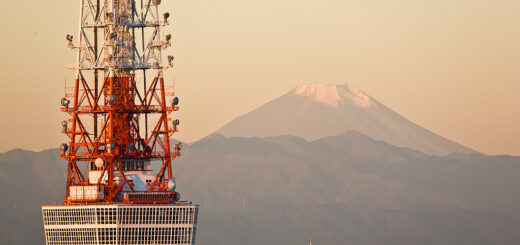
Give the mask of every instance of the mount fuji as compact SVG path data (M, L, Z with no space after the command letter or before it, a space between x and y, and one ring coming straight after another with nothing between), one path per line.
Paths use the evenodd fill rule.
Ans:
M243 115L233 120L216 132L227 137L265 137L285 135L298 136L310 141L330 136L335 136L348 131L358 131L376 140L385 142L396 146L409 148L421 151L426 154L437 155L445 155L453 153L471 153L476 151L436 134L412 122L393 111L362 91L347 84L339 85L309 84L299 86L278 98L271 101L250 112Z

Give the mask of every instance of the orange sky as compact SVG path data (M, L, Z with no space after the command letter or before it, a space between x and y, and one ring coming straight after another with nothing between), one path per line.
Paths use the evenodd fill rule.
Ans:
M520 154L520 1L493 0L371 0L359 1L337 0L309 1L193 0L183 1L163 0L163 9L173 14L173 25L167 29L174 34L175 69L165 76L170 82L174 80L181 103L181 132L177 138L190 142L211 133L229 121L286 92L295 86L312 82L333 83L350 83L414 122L452 140L487 154ZM0 93L0 152L15 148L38 150L56 147L67 138L60 133L60 123L66 116L59 111L59 100L63 97L64 79L72 79L72 72L65 69L65 65L73 62L74 53L66 47L65 33L77 34L79 1L0 1L0 19L4 26L0 37L2 82Z

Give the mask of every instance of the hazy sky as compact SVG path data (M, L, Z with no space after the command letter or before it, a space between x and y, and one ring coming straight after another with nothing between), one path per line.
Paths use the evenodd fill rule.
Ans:
M447 138L487 154L520 154L520 0L372 0L355 1L345 0L262 0L163 0L162 9L173 14L173 25L167 30L174 34L174 48L169 51L175 55L175 69L165 77L172 83L175 79L176 94L181 98L180 110L181 132L176 137L188 142L196 140L216 130L229 121L285 93L295 86L312 82L333 83L350 83L410 120ZM73 63L74 53L66 47L65 34L70 33L77 37L79 0L29 1L0 1L0 20L3 25L0 41L1 86L0 95L0 152L15 148L38 150L56 147L67 139L60 131L60 122L67 116L59 111L59 102L64 93L64 81L73 77L72 72L65 69L65 65Z

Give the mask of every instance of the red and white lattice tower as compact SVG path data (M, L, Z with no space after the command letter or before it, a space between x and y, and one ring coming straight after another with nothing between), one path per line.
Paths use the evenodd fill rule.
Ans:
M172 120L169 115L178 110L178 98L174 96L172 87L166 86L163 75L166 69L172 67L173 56L163 57L163 51L171 46L171 34L164 35L162 29L169 24L169 13L160 11L160 0L80 0L79 32L76 38L67 34L68 47L77 51L76 63L68 67L75 72L74 86L68 89L65 97L61 100L62 110L70 116L68 120L62 122L63 131L69 138L68 142L61 145L61 157L68 161L67 186L63 205L43 206L44 225L47 244L194 244L198 206L189 202L179 201L180 195L175 190L176 185L172 175L172 160L180 154L182 143L171 144L170 137L178 130L179 120ZM160 167L152 169L152 161L160 163Z

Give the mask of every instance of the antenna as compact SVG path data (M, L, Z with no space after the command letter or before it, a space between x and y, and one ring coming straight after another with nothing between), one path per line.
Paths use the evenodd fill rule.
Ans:
M169 191L167 187L173 175L172 168L172 160L180 155L180 148L170 145L170 138L177 129L169 124L171 114L179 109L178 105L168 103L164 77L164 72L172 66L173 56L161 54L169 47L172 35L163 35L163 28L169 24L170 13L159 11L160 0L153 0L151 4L137 4L132 0L100 1L81 1L79 31L77 36L66 34L67 46L76 51L76 62L69 67L75 72L74 90L69 99L62 100L61 110L69 115L70 119L67 130L63 130L69 138L68 143L63 143L61 155L68 163L67 190L64 201L68 203L101 202L112 203L121 201L121 191L139 192L128 179L123 167L126 161L148 163L156 160L162 162L162 166L144 192L164 192L162 202L173 202L179 193ZM70 189L95 186L99 192L88 199L70 196ZM87 177L92 169L82 170L78 167L83 163L94 163L95 171L102 171L95 181ZM143 76L144 86L137 86L136 74ZM139 120L131 120L141 115L145 116L145 125L141 125ZM136 31L141 31L143 35L135 35ZM65 92L67 95L67 83L65 79Z
M67 161L67 186L63 205L43 206L42 211L46 243L55 245L74 244L194 244L197 226L198 204L181 200L172 173L172 160L181 155L182 143L171 144L170 140L180 124L178 119L172 120L171 115L179 109L179 100L172 91L166 92L164 72L170 68L174 57L162 54L170 45L171 35L163 36L163 28L168 25L170 15L159 11L160 0L141 0L139 5L136 0L79 0L80 6L78 35L65 35L68 47L76 51L76 62L70 66L75 75L73 86L69 88L65 79L65 96L58 103L69 118L61 122L61 132L68 136L68 141L60 144L60 156ZM160 170L152 169L151 161L160 162ZM136 84L142 78L143 84Z

